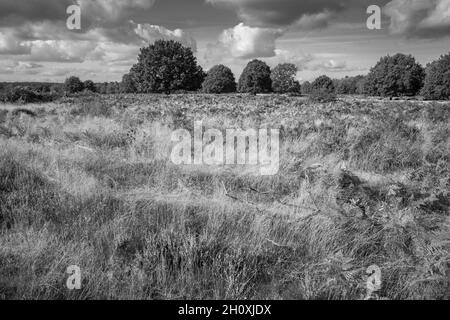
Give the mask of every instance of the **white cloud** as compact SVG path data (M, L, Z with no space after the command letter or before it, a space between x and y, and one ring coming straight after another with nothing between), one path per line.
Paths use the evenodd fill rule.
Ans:
M185 46L189 47L195 52L197 51L197 47L196 40L187 33L180 29L170 30L165 28L161 26L146 24L136 24L134 30L135 34L138 36L144 41L148 43L152 43L158 40L164 39L165 40L174 40L179 42Z
M276 40L283 34L283 30L279 29L265 28L250 27L241 23L234 27L223 31L217 43L209 45L206 55L206 60L211 61L211 60L218 61L226 57L230 57L242 59L247 59L269 57L275 56L276 44Z

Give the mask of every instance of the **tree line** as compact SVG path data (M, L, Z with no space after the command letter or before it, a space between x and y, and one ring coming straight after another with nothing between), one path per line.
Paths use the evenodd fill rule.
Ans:
M324 96L336 94L359 94L388 97L422 95L425 99L436 100L450 98L450 53L442 56L437 60L424 67L418 63L412 55L399 54L382 57L366 76L347 77L333 80L326 76L320 76L312 83L306 82L301 85L296 79L298 69L294 64L286 63L280 64L272 69L264 62L256 59L249 62L237 82L230 68L223 65L214 66L206 74L198 64L191 49L183 46L178 42L160 40L146 48L141 49L137 63L133 66L128 74L124 75L120 87L121 91L127 93L169 93L179 91L198 91L217 94L238 92L243 93L275 93L310 94L318 96Z
M303 94L322 101L334 99L336 94L383 96L383 97L414 96L420 95L429 100L448 100L450 96L450 52L424 67L418 63L412 55L399 54L382 57L366 76L346 77L342 79L331 79L325 75L319 77L312 82L307 81L301 84L296 79L298 68L293 63L282 63L271 69L265 62L256 59L249 62L237 82L229 66L217 65L205 72L198 64L192 50L175 41L160 40L147 47L140 50L137 62L123 78L121 82L113 82L95 83L90 80L83 81L74 76L67 78L64 84L0 84L0 100L9 102L22 101L38 101L67 93L92 92L103 94L132 93L157 93L198 92L217 94L231 93L235 92L257 94L262 93Z

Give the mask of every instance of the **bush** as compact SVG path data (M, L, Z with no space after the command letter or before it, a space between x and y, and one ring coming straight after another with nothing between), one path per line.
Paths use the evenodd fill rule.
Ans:
M65 92L70 94L79 92L83 91L84 87L83 82L77 77L73 76L66 79L64 84Z
M30 87L19 86L17 87L11 87L6 89L1 98L2 102L13 103L31 103L40 102L45 100L43 96L34 92Z
M406 96L413 96L419 93L419 92L422 87L425 74L423 67L410 55L396 54L397 55L383 57L371 70L366 80L365 89L366 94L393 97L405 95Z
M84 91L85 90L93 92L96 92L96 87L93 81L89 80L86 80L83 84Z
M430 100L448 100L450 97L450 52L449 54L441 56L439 60L435 61L427 66L426 75L423 88L421 92L425 99Z
M267 93L271 92L272 88L271 71L269 66L265 63L259 60L254 60L249 62L242 74L239 80L238 91L242 93L251 93L255 94L260 93Z
M130 72L137 86L137 91L141 93L168 93L179 90L195 91L201 88L205 75L201 67L197 63L196 59L191 49L177 42L173 41L158 40L152 45L146 48L141 49L138 59L138 63L133 66Z
M122 81L120 85L120 92L123 93L136 93L137 91L136 86L132 77L130 74L125 74L122 79Z
M301 88L299 82L295 79L298 69L294 64L287 63L283 63L285 64L280 64L276 67L274 69L271 74L272 84L273 91L277 93L300 93Z
M318 102L330 102L335 100L336 99L335 92L334 94L335 89L333 81L328 77L328 76L324 75L319 77L312 83L311 99Z
M202 88L203 92L208 93L213 93L217 94L224 93L231 93L236 92L236 83L234 75L231 70L227 67L222 65L218 65L213 67L209 70L205 79L203 83Z

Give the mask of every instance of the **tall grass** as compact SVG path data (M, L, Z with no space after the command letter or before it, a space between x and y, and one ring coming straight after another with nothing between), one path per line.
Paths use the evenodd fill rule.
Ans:
M47 106L32 116L8 110L0 124L0 299L355 299L366 298L367 267L376 264L382 269L382 288L371 298L402 299L450 299L449 264L450 260L448 194L450 183L449 172L448 123L429 116L426 105L340 101L332 104L316 104L293 97L187 96L124 96L103 101L82 97ZM171 129L192 125L194 119L203 119L206 126L217 128L273 126L282 129L281 170L276 176L262 177L240 167L178 167L169 162ZM82 290L71 291L66 288L66 267L79 265L82 273ZM350 186L341 182L346 175L360 176Z

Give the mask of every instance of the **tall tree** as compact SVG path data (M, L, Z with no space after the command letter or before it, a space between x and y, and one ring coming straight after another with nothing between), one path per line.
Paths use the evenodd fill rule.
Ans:
M299 82L295 79L298 69L294 64L288 63L283 63L285 64L280 64L273 69L271 74L272 84L273 91L277 93L299 93L301 88Z
M138 57L138 62L132 68L130 72L136 85L137 91L141 93L162 93L160 92L168 93L179 90L194 91L200 89L202 83L205 75L202 69L197 63L197 61L191 49L175 41L158 40L153 44L146 48L142 48Z
M271 72L270 67L264 62L256 59L248 63L241 76L239 80L238 91L244 93L268 93L272 91L272 87Z
M423 85L425 74L423 67L417 63L414 57L410 55L396 54L397 55L382 57L380 60L371 70L365 81L365 90L367 94L383 96L398 96L402 95L411 96L418 94Z

